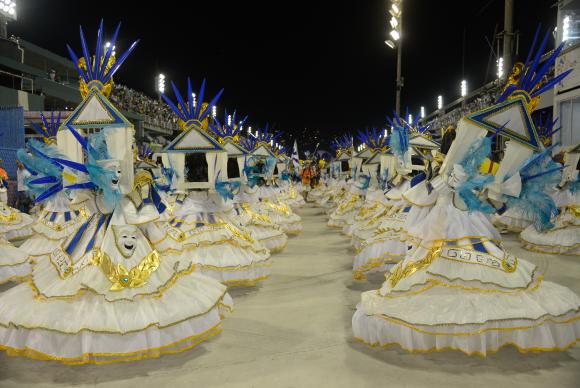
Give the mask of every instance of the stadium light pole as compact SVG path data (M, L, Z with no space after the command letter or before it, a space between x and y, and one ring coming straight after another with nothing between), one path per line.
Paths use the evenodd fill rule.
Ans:
M161 73L155 77L155 84L156 90L158 94L159 101L161 101L161 96L165 91L165 75Z
M504 77L504 64L503 57L499 57L497 61L497 76L499 80L502 80Z
M443 108L443 96L441 95L440 94L437 98L437 109L440 110Z
M389 38L385 40L385 44L392 49L397 49L396 84L396 93L395 110L398 116L400 113L400 107L401 93L405 79L402 76L402 42L403 20L403 0L391 0L390 4L391 6L388 12L390 16L389 23L391 30L389 33Z
M0 0L0 37L6 39L8 38L7 25L9 21L13 21L17 20L16 7L16 3L11 0Z

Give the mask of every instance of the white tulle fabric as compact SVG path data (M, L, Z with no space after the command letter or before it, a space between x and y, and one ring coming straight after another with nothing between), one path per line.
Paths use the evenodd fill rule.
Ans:
M578 212L580 208L580 192L573 193L569 190L561 190L553 196L557 204L560 208L560 214L556 217L553 228L543 231L539 231L534 225L530 225L521 232L520 239L524 248L534 251L552 254L561 254L575 256L580 256L580 216Z
M0 347L5 349L11 354L75 363L96 362L109 362L117 359L155 357L167 351L180 351L192 346L218 331L223 309L231 309L232 303L225 286L210 278L194 271L190 258L175 254L161 255L159 267L151 273L142 287L113 290L111 281L99 267L86 260L84 256L71 258L80 265L70 276L63 277L48 255L34 258L31 282L21 284L0 295ZM129 268L135 267L144 255L152 252L149 244L137 230L137 247L130 258L121 256L109 227L103 238L99 237L97 244L111 259L114 265L121 264ZM92 256L94 252L87 252L85 256Z
M31 269L28 259L28 254L24 251L14 246L6 240L0 238L0 284L6 283L11 281L16 282L25 280L30 273Z
M175 213L175 220L171 223L161 222L151 223L146 226L147 234L157 250L161 252L182 252L199 267L199 270L222 282L231 283L252 283L265 279L268 275L271 264L270 251L252 236L251 232L229 222L227 214L233 212L233 205L225 206L214 201L204 193L192 193Z
M3 202L0 201L0 237L10 241L15 241L27 238L33 233L31 228L33 223L33 218L29 215L9 206Z
M353 332L356 337L369 344L386 346L395 344L406 350L420 352L456 349L466 353L484 355L507 345L513 345L521 351L544 350L562 350L574 344L580 337L580 298L567 288L545 281L536 266L524 260L513 257L503 250L498 234L485 215L477 212L469 213L455 208L451 202L451 195L441 196L418 230L422 242L407 254L405 260L392 268L381 289L363 293L353 320ZM511 267L484 265L476 260L458 260L456 255L442 253L447 246L462 251L465 257L477 257L477 249L500 261L509 261Z

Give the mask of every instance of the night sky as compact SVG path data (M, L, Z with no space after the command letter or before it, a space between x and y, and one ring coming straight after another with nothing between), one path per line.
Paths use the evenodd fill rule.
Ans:
M383 125L386 115L394 110L395 52L383 43L388 33L387 8L390 2L385 0L233 1L132 1L18 0L19 20L9 25L9 33L66 56L65 42L80 52L78 25L83 24L93 47L100 16L104 18L107 31L111 34L117 21L123 21L117 52L126 48L132 39L141 38L140 44L115 77L116 81L155 96L153 76L161 71L183 89L188 75L197 89L203 78L207 78L209 93L216 93L222 86L226 90L218 106L250 115L250 123L255 128L267 122L285 132L300 132L305 128L318 130L328 139L345 131ZM446 103L458 98L463 68L470 90L485 82L490 50L485 37L491 41L495 26L500 31L503 25L503 0L442 1L405 0L403 74L405 78L402 105L417 113L423 104L429 113L434 107L437 94L442 94ZM553 29L556 23L555 0L515 0L515 28L521 32L520 55L525 57L538 22ZM493 61L488 80L495 72ZM193 5L195 10L186 9L185 4ZM93 10L90 4L96 4L100 10Z

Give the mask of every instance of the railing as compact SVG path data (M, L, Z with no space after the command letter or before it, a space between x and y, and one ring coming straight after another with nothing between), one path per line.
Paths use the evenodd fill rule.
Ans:
M34 94L34 80L33 78L20 75L12 73L2 70L0 70L0 74L3 74L8 76L11 77L12 81L12 88L15 89L25 91L29 91L29 92ZM19 88L16 87L14 81L15 78L20 78L21 82L21 84ZM25 84L21 81L29 81L30 83L30 88L26 89L23 85Z

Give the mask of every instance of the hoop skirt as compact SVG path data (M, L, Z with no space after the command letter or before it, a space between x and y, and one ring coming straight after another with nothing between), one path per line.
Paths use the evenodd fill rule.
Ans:
M360 190L352 186L344 196L341 201L337 202L337 206L333 211L329 213L329 220L327 224L329 227L342 229L348 222L354 219L355 215L363 204L365 199L361 195L361 190Z
M158 222L147 225L148 236L153 245L160 253L179 252L186 252L187 256L194 262L200 272L229 285L253 285L269 276L271 264L270 252L246 231L228 221L219 199L210 196L205 192L192 192L184 201L182 206L174 210L175 217L168 222Z
M28 259L28 254L24 251L12 245L11 243L0 237L0 284L11 282L20 282L25 280L30 273L30 265Z
M9 206L0 200L0 237L10 241L22 240L31 236L33 232L32 230L33 218L29 215Z
M300 216L296 214L288 204L281 200L279 198L274 189L270 187L260 187L257 191L259 201L253 204L252 205L253 210L259 214L266 215L268 216L272 223L279 226L283 232L289 235L296 235L301 233L303 228Z
M397 345L409 352L426 352L453 349L469 354L486 355L508 345L515 346L520 352L535 351L564 350L576 343L580 336L580 298L567 288L544 280L537 267L504 251L498 234L484 214L477 212L470 213L457 209L451 202L449 194L444 199L440 198L422 224L422 241L405 259L391 270L381 289L364 292L352 320L354 336L367 344L381 346Z
M367 193L363 204L355 215L351 220L348 220L343 228L342 233L349 237L352 237L354 233L364 228L369 228L382 215L385 210L385 205L387 201L382 190L374 188L370 188Z
M396 201L386 216L382 220L375 234L359 244L359 252L355 257L353 268L353 279L364 280L367 274L377 272L385 272L405 258L406 253L417 240L414 229L416 225L420 225L429 213L437 198L436 190L428 191L427 182L424 181L401 194L400 200Z
M234 204L233 208L228 214L228 219L241 229L245 229L250 233L251 237L268 249L272 253L282 252L287 244L288 238L278 225L273 224L267 215L261 215L252 210L250 202L239 202Z
M6 350L8 354L43 360L56 360L66 364L105 363L143 359L186 350L219 332L222 313L230 309L232 303L225 286L197 272L194 264L185 256L173 253L162 254L154 249L137 226L126 223L125 216L116 210L114 214L94 214L64 242L50 254L34 258L31 281L16 286L0 295L0 348Z
M38 218L34 222L31 227L33 235L25 241L24 241L20 248L28 253L31 257L38 256L47 255L54 249L65 239L77 230L88 218L94 209L89 206L85 206L86 202L80 205L76 211L71 207L71 201L60 191L55 197L48 199L44 208L39 214Z
M516 208L509 208L504 214L500 215L494 215L492 219L493 224L501 231L519 233L525 229L531 224L531 220L526 219L524 215L521 211Z
M538 231L534 225L528 226L520 235L520 239L523 247L532 251L553 254L559 254L575 256L580 256L580 191L573 193L569 190L563 190L555 196L556 203L560 211L554 222L554 227L545 231Z

